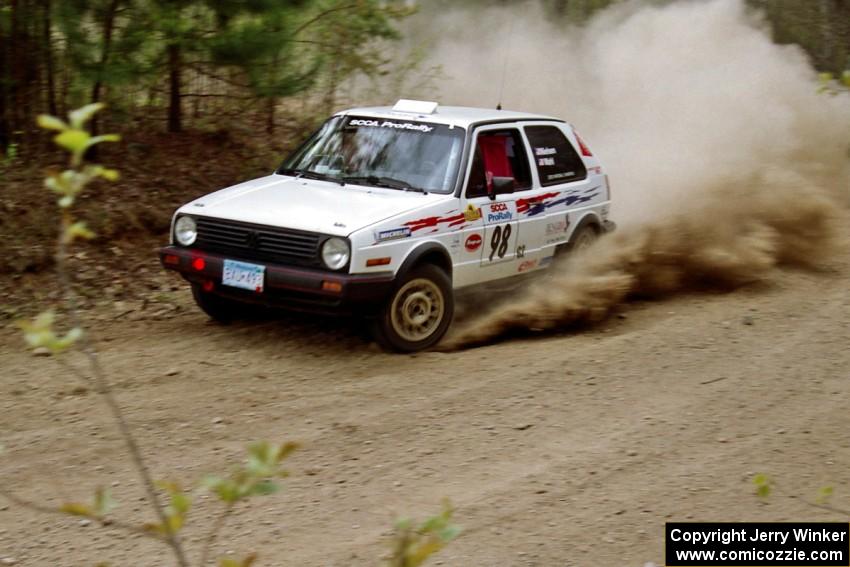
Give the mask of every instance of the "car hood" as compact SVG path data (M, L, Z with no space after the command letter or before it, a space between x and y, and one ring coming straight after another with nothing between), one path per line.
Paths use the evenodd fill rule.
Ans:
M269 225L334 235L347 236L357 230L399 214L444 200L452 199L450 195L430 194L347 184L343 186L330 182L300 179L288 176L272 175L236 185L204 196L181 207L179 212L259 224Z

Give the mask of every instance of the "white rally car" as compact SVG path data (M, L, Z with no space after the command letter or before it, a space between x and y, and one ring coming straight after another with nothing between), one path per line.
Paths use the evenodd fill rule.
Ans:
M272 174L206 195L178 208L172 221L171 244L159 252L164 267L180 272L191 284L196 303L215 320L230 320L248 303L321 312L348 312L372 318L378 341L387 348L410 352L428 348L440 340L452 322L455 292L471 286L504 280L547 268L560 251L585 245L615 226L608 219L611 192L601 164L570 125L556 118L499 110L440 106L431 102L401 100L393 107L351 109L334 115Z

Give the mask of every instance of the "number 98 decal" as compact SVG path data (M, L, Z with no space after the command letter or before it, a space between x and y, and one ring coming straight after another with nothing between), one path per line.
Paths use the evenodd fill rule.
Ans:
M516 202L508 201L506 202L486 203L481 207L485 228L483 244L482 264L492 264L513 259L516 251L518 226L516 220Z
M495 256L499 259L503 259L508 249L510 238L512 231L512 226L508 224L503 226L496 226L491 236L490 243L491 247L489 257L489 261L493 261Z
M515 257L517 248L517 224L509 223L499 225L491 226L486 227L486 232L484 240L485 249L482 258L482 264L492 264L513 259Z

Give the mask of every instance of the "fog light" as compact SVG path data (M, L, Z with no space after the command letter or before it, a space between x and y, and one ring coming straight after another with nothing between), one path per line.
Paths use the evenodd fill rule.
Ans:
M192 265L195 270L199 271L203 271L205 268L205 261L203 258L197 257L192 261Z

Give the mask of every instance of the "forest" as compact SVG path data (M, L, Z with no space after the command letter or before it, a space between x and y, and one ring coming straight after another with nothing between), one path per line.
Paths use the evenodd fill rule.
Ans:
M64 116L68 110L94 101L109 105L96 129L169 132L239 128L270 133L282 122L308 129L346 100L352 82L369 83L390 75L413 78L433 72L421 63L428 46L427 38L413 49L399 49L413 14L422 21L458 3L436 0L431 2L371 0L1 0L0 5L0 151L8 157L41 148L33 117L41 112ZM748 0L767 15L777 42L803 45L817 69L839 75L850 66L850 0ZM540 0L552 19L578 24L617 0ZM464 0L470 7L519 6L524 2ZM385 102L398 97L396 92L382 92ZM383 82L383 90L394 90Z

